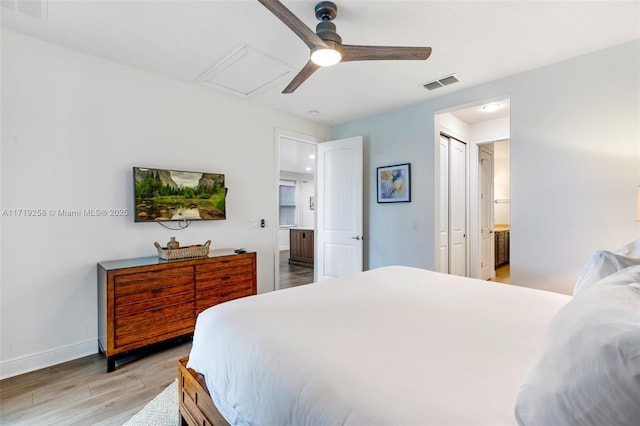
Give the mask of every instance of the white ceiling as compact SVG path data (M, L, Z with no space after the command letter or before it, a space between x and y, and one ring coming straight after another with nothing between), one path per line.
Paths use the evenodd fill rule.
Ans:
M640 1L385 1L338 0L337 30L346 44L432 46L433 52L428 61L386 61L341 63L329 68L319 70L293 94L285 95L279 93L310 57L306 45L256 0L99 1L95 0L73 1L51 0L43 5L44 19L37 19L3 7L1 21L3 27L137 68L194 84L197 79L230 54L244 45L289 66L293 74L282 78L274 85L251 95L250 101L323 123L333 125L424 100L632 40L640 38ZM314 1L284 0L284 4L310 27L315 29ZM461 82L430 92L423 88L421 84L456 73ZM3 6L16 0L2 0ZM209 86L202 90L219 90ZM320 112L315 115L308 114L313 110Z
M503 98L484 103L451 111L450 113L468 124L473 124L485 121L506 117L510 115L510 98ZM486 105L490 105L492 104L496 104L500 107L494 111L482 109Z

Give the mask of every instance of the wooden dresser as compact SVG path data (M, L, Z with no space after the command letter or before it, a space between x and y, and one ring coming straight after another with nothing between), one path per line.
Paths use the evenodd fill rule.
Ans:
M192 336L197 315L208 307L227 301L257 293L256 256L255 252L236 254L231 250L214 250L205 258L165 261L156 256L103 262L98 263L98 322L99 348L107 357L107 372L114 371L116 360L151 349L156 345L168 343Z
M289 231L290 235L290 252L289 263L304 266L314 266L314 229L291 228Z

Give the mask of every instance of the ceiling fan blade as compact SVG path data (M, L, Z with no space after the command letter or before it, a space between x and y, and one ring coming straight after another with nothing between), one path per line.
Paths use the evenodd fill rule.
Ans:
M310 76L317 70L320 66L309 60L306 65L302 69L282 92L284 94L292 93Z
M324 41L278 0L257 0L270 11L297 35L311 49L320 46L327 47Z
M382 46L369 46L347 45L342 45L343 52L342 55L342 61L388 60L426 60L430 55L432 50L431 47L404 47Z

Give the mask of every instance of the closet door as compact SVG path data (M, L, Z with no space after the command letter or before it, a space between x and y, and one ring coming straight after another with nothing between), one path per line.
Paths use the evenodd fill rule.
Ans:
M439 201L438 254L438 271L467 277L467 168L466 164L467 148L465 143L441 134L439 144L439 175L440 197Z
M467 230L466 216L467 206L466 165L466 144L453 138L449 138L449 248L449 273L454 275L467 276Z
M449 138L440 135L440 148L439 152L440 158L440 165L439 176L440 180L439 225L438 233L439 239L439 259L438 272L449 273L449 222L448 218L449 210L448 204L449 204L448 194L449 190Z

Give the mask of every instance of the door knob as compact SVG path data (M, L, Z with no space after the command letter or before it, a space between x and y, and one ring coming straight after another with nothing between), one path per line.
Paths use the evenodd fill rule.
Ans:
M352 239L359 240L361 240L361 237L359 236L354 236L356 237L352 237Z

